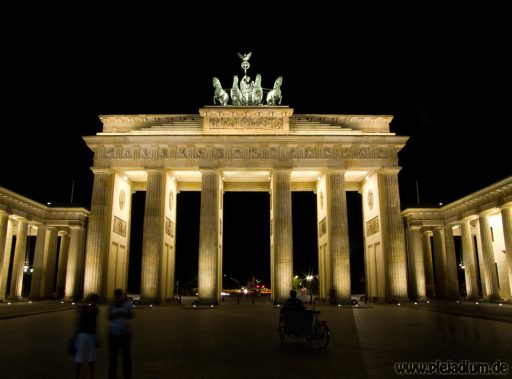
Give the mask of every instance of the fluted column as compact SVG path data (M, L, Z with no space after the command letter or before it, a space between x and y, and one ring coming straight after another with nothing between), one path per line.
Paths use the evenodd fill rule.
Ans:
M2 291L2 287L4 272L4 262L9 260L7 258L10 254L10 250L8 253L6 250L6 243L8 235L8 231L9 219L8 214L0 210L0 300L3 300ZM7 262L7 267L6 274L8 271L8 267L10 262Z
M410 297L415 300L426 300L425 270L424 255L422 246L421 231L421 226L409 226L407 229L407 238L409 249L409 261L410 283L411 292Z
M83 287L84 252L85 230L83 227L76 227L72 226L70 229L69 245L65 285L65 300L71 301L74 300L78 300L82 297Z
M57 256L57 249L58 231L54 228L47 228L46 231L45 245L44 247L42 271L41 282L41 297L44 298L49 299L53 298L53 294L55 287L55 272Z
M422 231L422 241L424 260L424 266L426 285L426 295L428 298L432 298L436 297L433 269L432 249L430 239L432 233L430 230Z
M0 263L1 263L0 279L0 300L6 300L7 296L7 285L11 260L11 255L13 236L14 228L14 224L12 220L8 218L7 223L7 228L6 232L4 252L3 259Z
M62 232L60 245L57 269L57 273L56 292L57 299L61 299L64 297L66 274L68 257L69 249L69 243L70 237L68 232Z
M88 226L86 248L85 264L84 283L84 294L95 293L99 294L102 298L106 299L106 286L103 282L106 277L107 262L109 246L113 196L113 186L114 174L109 170L94 170L94 176L93 191L91 205L91 209Z
M505 242L505 246L508 276L511 294L512 292L512 204L509 203L501 208L501 213L503 229L503 233Z
M335 298L329 300L332 302L350 302L351 298L350 256L349 245L347 212L344 171L332 171L327 174L327 204L330 224L328 229L331 264L331 281Z
M446 262L445 236L443 227L436 227L433 232L434 240L434 258L435 265L434 269L436 274L436 293L439 298L446 298L448 295L448 282Z
M18 300L22 299L23 271L23 266L25 262L26 251L27 241L27 235L28 225L25 220L18 219L18 223L16 237L15 251L12 270L10 291L9 298L14 300Z
M164 198L165 194L165 172L154 170L148 171L145 208L143 234L142 269L141 282L141 300L146 303L160 302L159 283L160 264L163 247L163 239L165 216L165 202Z
M453 227L449 225L445 227L445 238L446 260L447 273L448 285L448 298L455 300L460 298L457 270L456 256L454 240L453 233Z
M290 174L292 173L288 170L274 170L272 184L273 219L272 223L274 239L274 281L272 290L274 298L274 303L283 303L289 296L289 292L293 285L293 247L292 224L291 187Z
M462 245L463 255L465 270L466 294L467 299L473 300L478 298L478 289L476 269L476 264L475 253L470 221L469 219L464 219L461 223Z
M43 266L45 252L47 229L44 225L38 225L37 229L37 233L35 249L34 253L33 270L31 284L30 295L30 299L37 300L41 298L41 289Z
M379 172L378 177L381 222L383 246L387 268L388 290L388 300L394 301L398 300L407 299L407 270L405 241L403 223L401 216L400 205L398 182L398 169L390 169Z
M495 260L490 223L487 212L479 215L480 232L481 236L483 265L485 269L481 275L486 284L486 300L496 300L500 299L497 274L495 264Z
M200 219L199 258L198 293L198 302L201 304L218 304L218 283L219 259L218 255L219 231L219 203L218 199L220 194L219 185L219 180L220 176L218 172L213 170L203 170L202 176Z

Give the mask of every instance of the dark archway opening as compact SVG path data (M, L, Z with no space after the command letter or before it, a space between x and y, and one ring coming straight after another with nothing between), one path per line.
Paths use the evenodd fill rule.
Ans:
M198 282L199 241L200 221L200 206L201 192L193 192L183 191L178 193L177 200L176 230L175 263L175 279L178 284L175 289L184 295L195 295L197 290Z
M270 197L268 192L224 192L223 227L223 288L230 289L243 287L254 288L270 287Z

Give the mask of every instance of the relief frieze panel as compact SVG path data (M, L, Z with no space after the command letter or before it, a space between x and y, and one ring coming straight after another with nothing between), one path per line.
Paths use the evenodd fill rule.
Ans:
M238 129L242 130L253 129L261 129L268 130L281 129L283 126L283 122L282 118L268 117L217 117L209 119L209 129Z
M311 144L269 144L253 144L248 145L148 145L109 145L101 146L98 150L98 158L103 159L199 159L205 160L210 159L296 159L384 159L396 157L395 149L384 146L363 146Z

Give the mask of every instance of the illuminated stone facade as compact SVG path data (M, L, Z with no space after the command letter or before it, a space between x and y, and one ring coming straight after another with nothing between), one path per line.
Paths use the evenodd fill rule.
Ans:
M85 292L99 292L103 297L110 297L112 287L127 287L126 269L128 253L131 207L130 194L135 191L146 191L143 237L141 298L145 303L170 300L174 292L175 233L165 232L175 227L177 193L181 191L201 191L199 258L199 302L209 304L220 301L222 279L222 196L226 191L264 191L270 193L269 216L271 220L271 286L274 302L283 302L292 286L293 256L291 213L291 191L311 191L317 193L319 236L319 277L321 298L333 301L349 301L351 293L346 191L359 191L364 197L363 211L365 223L372 220L372 234L366 237L367 255L371 254L374 264L368 268L367 277L375 298L398 300L407 298L407 273L405 243L398 192L398 154L408 137L399 137L389 131L390 116L328 115L293 115L293 110L287 106L233 107L212 106L200 109L198 115L123 115L101 116L103 131L94 136L83 137L94 154L93 171L95 175L85 266ZM125 224L127 233L115 233L116 228L122 230ZM371 203L366 202L368 191L371 195Z
M28 297L34 300L45 299L58 299L77 300L83 298L83 271L86 229L89 212L83 208L48 207L1 187L0 188L0 301L17 300ZM23 284L30 282L30 288L23 288ZM28 254L32 254L34 259L30 260ZM30 281L24 280L26 276L30 276Z
M512 299L512 176L477 192L437 209L427 208L415 208L407 209L402 212L407 229L410 278L410 286L409 290L411 298L418 299L437 297L455 299L463 296L469 300L483 299L487 300Z

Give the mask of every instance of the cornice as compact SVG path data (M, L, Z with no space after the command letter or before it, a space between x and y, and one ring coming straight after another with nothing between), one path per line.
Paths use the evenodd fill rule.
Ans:
M469 195L455 201L440 208L409 208L401 212L402 216L409 220L422 220L426 224L441 220L447 225L456 223L464 220L477 218L479 215L491 213L503 207L512 206L512 176L511 176Z

